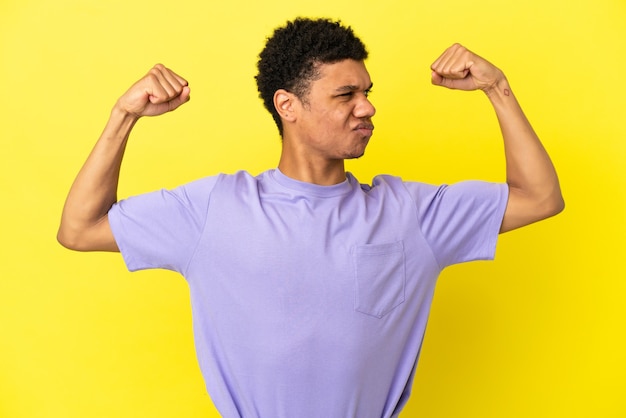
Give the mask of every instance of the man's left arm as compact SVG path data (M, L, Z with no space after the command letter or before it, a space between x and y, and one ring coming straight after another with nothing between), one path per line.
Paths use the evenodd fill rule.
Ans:
M497 67L457 43L446 50L431 66L433 84L453 89L468 90L482 90L487 95L495 110L503 136L506 162L506 181L509 187L509 197L500 232L506 232L555 215L564 210L564 203L556 171L547 152L523 112L505 76Z

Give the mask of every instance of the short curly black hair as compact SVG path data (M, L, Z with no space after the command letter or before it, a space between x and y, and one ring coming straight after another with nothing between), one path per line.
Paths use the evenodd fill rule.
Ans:
M318 69L320 64L334 63L346 59L362 61L368 57L367 49L361 40L355 35L350 27L343 26L340 21L334 21L327 19L296 18L285 25L276 29L271 37L267 39L266 45L260 54L257 65L258 73L255 78L260 97L275 121L281 136L283 132L282 122L273 102L274 93L281 88L293 93L305 103L310 87L310 82L320 77Z

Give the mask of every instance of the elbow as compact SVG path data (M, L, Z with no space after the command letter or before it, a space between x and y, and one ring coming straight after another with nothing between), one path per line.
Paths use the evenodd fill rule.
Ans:
M558 214L562 212L565 208L565 201L562 195L559 192L559 196L557 201L554 206L554 211L553 216Z
M118 252L119 250L114 237L108 225L108 222L103 222L107 218L103 218L97 223L92 225L88 225L81 223L71 222L67 220L61 222L56 238L60 245L68 249L81 252L98 251L103 251Z
M57 242L62 246L68 249L78 251L80 250L80 246L79 241L77 234L73 234L68 231L62 224L57 233Z
M562 212L565 208L565 202L560 190L558 190L548 197L544 199L541 205L541 209L538 211L541 215L541 219L549 218L557 215Z
M560 187L557 187L553 192L549 200L549 207L551 215L549 216L554 216L562 212L565 208L565 201L561 191Z
M59 244L66 248L70 250L77 251L89 251L87 244L85 231L79 228L70 226L66 223L62 222L57 233L56 237Z
M500 232L505 232L525 226L555 216L564 210L565 206L565 202L559 188L556 189L550 193L531 195L515 187L510 187L509 199Z

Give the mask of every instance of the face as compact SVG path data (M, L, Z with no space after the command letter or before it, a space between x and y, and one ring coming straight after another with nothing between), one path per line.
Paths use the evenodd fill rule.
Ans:
M363 155L374 128L371 120L375 113L375 109L368 98L372 85L369 74L363 62L351 60L344 60L336 63L320 65L319 69L321 77L311 82L308 96L302 101L297 101L297 119L294 125L294 138L299 141L300 149L312 156L317 156L327 160L358 158Z

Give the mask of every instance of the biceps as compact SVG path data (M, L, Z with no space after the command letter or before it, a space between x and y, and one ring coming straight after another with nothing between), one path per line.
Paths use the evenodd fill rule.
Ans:
M101 251L120 252L109 224L108 214L106 215L97 222L89 227L73 228L65 226L60 229L57 238L60 243L66 248L77 251Z
M528 225L555 215L563 209L555 200L548 197L539 197L526 193L519 188L509 187L509 196L507 205L500 230L500 233L502 233Z
M108 215L105 215L102 220L93 227L89 243L90 248L84 251L102 251L119 252L119 249L109 223Z

